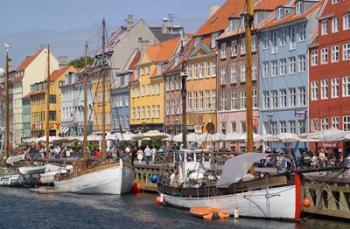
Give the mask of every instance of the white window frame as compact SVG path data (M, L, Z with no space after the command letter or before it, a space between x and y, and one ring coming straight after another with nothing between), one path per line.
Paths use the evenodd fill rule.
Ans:
M328 81L329 80L325 79L320 81L321 95L321 100L328 99Z
M340 56L339 52L340 48L339 45L334 45L333 47L332 45L331 52L331 62L334 63L339 62L339 56Z
M311 81L311 100L314 101L318 100L318 82L316 79L315 81Z
M332 33L336 33L339 32L339 18L337 17L333 17L332 20Z
M343 90L341 91L343 91L342 96L345 97L350 97L350 76L344 76L342 79Z
M315 50L311 50L311 66L317 66L318 64L318 49L313 49Z
M327 35L328 33L328 19L325 19L321 21L321 35Z
M331 81L331 98L338 98L339 96L339 78L332 78Z
M328 47L324 47L326 48L322 48L321 51L321 65L323 64L327 64L328 62Z

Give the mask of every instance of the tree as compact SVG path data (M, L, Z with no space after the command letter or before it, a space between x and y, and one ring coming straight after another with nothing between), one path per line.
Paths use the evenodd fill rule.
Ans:
M84 57L80 57L80 58L72 60L73 61L70 61L69 65L71 65L77 68L83 68L85 64L84 61L85 58ZM87 58L87 65L91 65L93 62L94 60L95 59L89 56Z

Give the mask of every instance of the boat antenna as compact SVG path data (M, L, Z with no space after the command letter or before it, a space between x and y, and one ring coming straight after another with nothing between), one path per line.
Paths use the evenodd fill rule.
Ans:
M84 73L84 113L83 134L83 160L86 161L88 160L88 150L87 141L88 127L87 123L88 103L88 97L87 90L88 74L87 70L88 62L88 42L86 41L84 53L84 68L85 66Z
M105 102L105 95L106 91L105 88L106 84L105 73L104 68L105 70L106 58L105 51L106 27L105 20L103 17L102 24L103 28L102 37L102 67L101 71L102 77L102 141L101 145L103 157L104 159L106 155L106 124L105 115L106 111Z
M245 15L245 21L246 53L246 86L247 108L246 116L247 124L247 152L253 152L254 148L253 137L253 109L252 86L252 61L251 42L252 28L254 20L254 0L247 0L247 11Z
M9 84L9 59L8 54L10 46L8 44L4 44L5 52L5 65L4 80L5 100L5 145L5 152L6 158L8 158L10 154L10 139L9 130L10 132L9 125Z
M50 114L49 116L50 108L49 106L50 102L50 46L48 43L47 48L47 79L46 98L46 129L45 133L46 137L46 148L45 159L49 159L50 155L49 144L49 134L50 136L49 122Z
M181 63L181 74L180 72L182 83L181 93L182 97L182 138L183 148L186 149L187 147L187 122L186 117L187 109L186 111L187 105L186 103L187 91L186 85L187 81L187 73L185 67L186 67L184 49L184 36L182 32L181 34L181 47L180 51Z

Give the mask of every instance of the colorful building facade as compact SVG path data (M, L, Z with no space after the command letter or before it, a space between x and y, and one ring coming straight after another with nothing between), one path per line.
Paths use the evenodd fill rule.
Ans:
M322 5L318 17L318 22L316 26L318 33L309 50L310 55L309 58L309 88L310 92L309 103L309 125L310 131L325 130L331 127L347 131L350 130L350 94L350 15L349 11L350 5L350 1L336 1L326 0Z
M165 65L176 52L179 47L180 39L179 37L176 38L170 39L155 45L150 46L146 46L145 50L143 51L139 62L136 66L130 85L130 112L131 116L130 121L130 127L132 131L143 131L155 129L156 130L164 130L165 110L165 100L164 81L162 74Z
M307 51L309 46L316 35L316 17L320 4L318 1L310 1L296 0L284 5L279 5L274 11L272 19L268 20L262 27L259 39L260 79L259 85L260 97L260 133L265 134L269 133L275 135L282 133L294 133L298 134L305 133L307 129L308 87L308 67L307 63L308 55Z

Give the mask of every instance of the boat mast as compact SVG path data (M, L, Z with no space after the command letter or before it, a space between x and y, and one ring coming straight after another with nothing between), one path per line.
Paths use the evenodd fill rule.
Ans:
M47 58L47 79L46 98L46 129L45 133L46 137L46 150L45 159L47 159L50 157L49 142L50 129L49 128L49 122L50 114L49 116L50 108L50 46L48 43L47 50L48 48L47 53L48 53Z
M87 131L88 125L87 126L88 112L88 99L87 92L88 88L87 84L88 80L87 65L88 47L88 44L86 40L85 48L84 59L84 68L85 66L84 73L84 87L83 91L84 95L84 112L83 135L83 160L86 161L88 160L88 154L87 139L88 129Z
M254 148L253 137L253 108L252 85L252 62L251 41L252 27L254 19L254 0L247 0L247 12L245 15L245 31L246 45L245 43L246 49L246 87L247 109L246 115L247 127L247 152L253 152Z
M106 40L105 33L106 27L105 23L105 19L103 19L102 24L103 24L102 41L102 67L101 71L102 75L102 141L101 145L103 157L104 159L106 155L106 135L105 137L106 131L106 124L105 115L106 111L105 102L105 92L106 92L105 88L106 84L105 73L104 68L105 70L105 58L105 38Z
M4 80L5 100L5 140L5 152L6 158L8 158L10 154L10 142L9 131L10 133L9 124L9 84L8 86L9 80L9 62L8 51L9 47L6 43L5 45L5 71Z
M184 51L184 37L182 34L181 39L181 48L180 52L181 62L181 72L180 72L182 83L181 96L182 94L182 138L183 148L186 149L187 147L187 122L186 117L187 109L186 111L187 105L186 100L187 94L187 90L186 86L187 80L187 73L185 70Z

